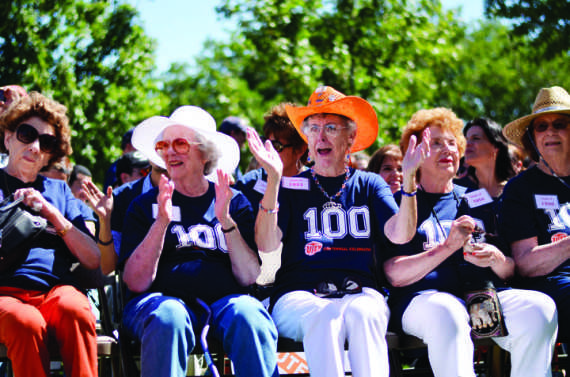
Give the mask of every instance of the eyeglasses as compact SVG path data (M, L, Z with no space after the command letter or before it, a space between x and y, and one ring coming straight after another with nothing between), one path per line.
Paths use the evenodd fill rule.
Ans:
M318 136L323 129L327 136L334 137L339 134L341 130L349 128L345 126L340 126L333 123L329 123L322 127L315 125L308 125L303 128L303 133L308 136Z
M166 140L158 141L155 145L155 150L161 157L165 154L171 146L176 153L183 154L188 153L192 145L198 145L202 143L196 142L191 142L184 138L177 138L171 141L164 141Z
M541 133L546 131L550 124L556 130L564 130L568 127L569 121L568 119L557 119L552 122L542 121L537 122L539 123L533 123L533 128L536 132Z
M30 144L34 142L39 139L39 145L42 152L49 153L53 153L55 150L58 143L56 136L49 134L42 134L40 135L36 128L31 125L26 123L21 123L16 131L16 136L19 141L25 144Z

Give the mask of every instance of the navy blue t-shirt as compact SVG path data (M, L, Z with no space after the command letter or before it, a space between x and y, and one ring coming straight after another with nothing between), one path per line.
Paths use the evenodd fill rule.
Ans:
M243 193L251 204L254 213L254 217L256 217L259 209L259 203L263 197L265 191L267 179L267 174L263 168L260 168L255 170L250 171L241 177L235 184L235 188Z
M210 303L230 294L247 292L247 287L240 286L233 275L225 238L214 212L215 194L214 184L210 182L208 191L200 197L189 197L174 191L172 201L174 214L179 210L180 218L172 220L168 226L156 277L148 291L157 291L189 301L194 297L198 297ZM119 263L124 263L144 238L154 221L153 206L157 212L156 200L158 188L155 188L139 196L133 201L127 212L124 226ZM243 238L253 250L257 250L254 240L254 221L251 206L243 194L233 189L234 195L230 204L230 215L236 223Z
M543 245L570 236L570 188L561 183L556 177L545 173L535 166L523 172L509 181L504 190L502 207L499 215L500 233L509 243L537 236L538 245ZM548 276L555 276L561 274L570 274L570 260L567 260L552 272ZM566 183L570 185L570 177L561 177Z
M486 281L492 281L497 289L506 286L494 273L491 268L482 268L465 261L463 255L463 250L460 248L454 253L420 280L405 287L390 287L390 293L389 302L392 313L391 318L391 325L396 330L401 330L401 316L413 298L425 291L434 290L450 293L462 299L467 291L485 288ZM465 187L454 185L453 192L442 194L428 193L419 189L417 195L418 217L417 222L418 226L416 234L410 242L402 245L391 244L389 258L405 255L415 255L431 249L444 242L449 233L453 220L465 214L469 214L483 227L482 220L476 218L463 197L466 191ZM401 199L401 194L397 193L396 200Z
M278 224L283 233L283 246L281 267L277 272L274 292L271 299L272 305L285 293L297 290L314 291L320 282L332 281L337 287L341 287L344 279L350 276L365 287L375 287L373 250L383 250L384 240L384 223L399 210L389 187L379 175L351 169L349 178L341 196L335 201L341 204L340 208L323 209L323 204L328 201L312 179L310 171L302 172L297 177L305 180L307 190L280 188ZM317 176L320 183L329 195L334 195L341 187L345 179L343 175L335 178Z
M68 249L64 241L52 231L43 232L31 241L29 248L29 253L25 261L13 271L0 274L0 286L13 287L32 290L47 291L58 284L75 284L69 269L77 260ZM85 225L85 221L94 221L94 218L86 218L82 213L80 201L74 197L67 183L62 180L47 178L39 175L35 181L27 184L14 177L6 174L4 170L0 170L0 187L2 191L2 199L15 192L18 188L32 187L40 192L46 200L60 211L76 227L86 234L90 234Z
M126 213L129 206L133 199L141 194L145 178L147 177L126 183L113 190L113 194L114 204L111 219L111 228L113 231L122 232Z

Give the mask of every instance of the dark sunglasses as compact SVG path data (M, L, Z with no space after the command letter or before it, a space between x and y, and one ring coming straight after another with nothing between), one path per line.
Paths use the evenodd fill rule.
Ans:
M281 152L286 148L294 146L291 144L282 144L280 141L276 140L272 140L270 139L264 138L264 143L266 140L270 140L271 143L273 147L279 154Z
M171 141L158 141L155 145L155 150L161 157L165 154L171 146L176 153L183 154L188 153L191 145L198 145L201 143L195 142L191 142L184 138L177 138Z
M533 128L536 132L540 133L544 132L548 129L549 125L552 125L555 130L563 130L567 128L569 123L569 119L557 119L550 123L545 121L540 121L536 123L533 122Z
M323 298L339 298L344 296L348 294L354 294L362 292L362 288L360 284L349 277L344 279L344 280L340 289L331 281L320 282L317 287L313 293L317 296Z
M140 173L142 177L146 177L150 172L151 170L151 166L149 165L150 166L146 167L140 169Z
M42 134L40 135L36 128L26 123L21 123L17 129L16 132L17 139L21 142L25 144L30 144L34 142L39 139L39 145L42 152L48 153L52 153L55 151L58 141L56 136L48 134Z
M0 102L6 102L5 90L4 89L0 89Z

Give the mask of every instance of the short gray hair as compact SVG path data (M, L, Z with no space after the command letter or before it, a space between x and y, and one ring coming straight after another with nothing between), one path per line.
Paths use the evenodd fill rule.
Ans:
M194 135L196 141L201 144L197 146L203 157L206 161L204 166L204 170L203 174L208 175L216 168L218 160L220 157L220 153L217 146L212 141L205 138L204 136L197 132L195 132Z

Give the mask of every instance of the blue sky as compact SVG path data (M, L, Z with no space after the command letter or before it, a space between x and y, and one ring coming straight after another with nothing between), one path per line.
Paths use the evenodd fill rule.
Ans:
M172 62L192 62L194 57L201 53L203 43L207 38L222 40L228 38L229 30L233 29L234 25L218 16L214 8L220 2L216 0L127 0L139 10L143 25L148 35L157 40L157 64L159 71L165 71ZM462 8L461 16L467 21L482 18L483 10L483 0L442 0L445 9Z

